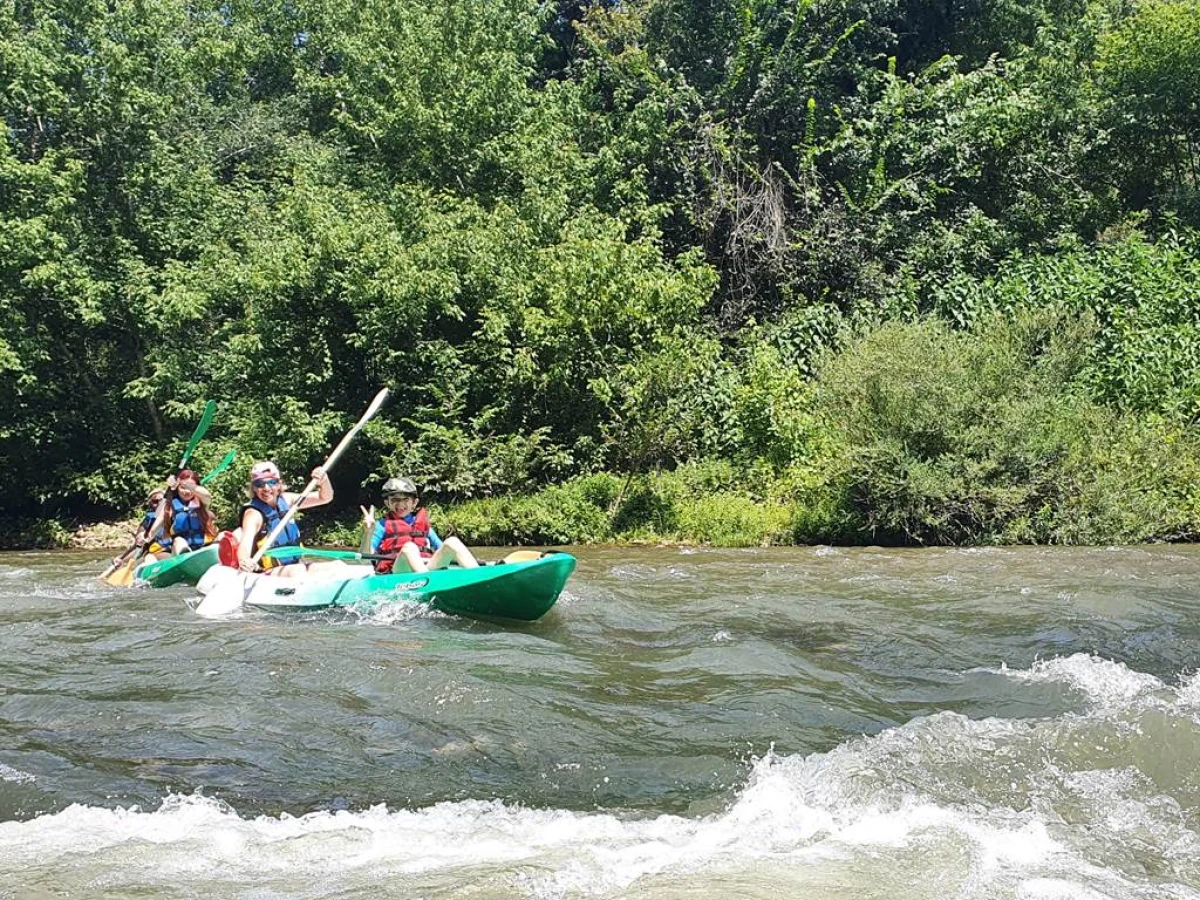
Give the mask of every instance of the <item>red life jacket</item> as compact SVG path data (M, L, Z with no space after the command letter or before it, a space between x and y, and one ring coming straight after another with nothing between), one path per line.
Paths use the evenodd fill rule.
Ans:
M397 554L405 544L411 542L417 544L422 557L427 558L433 556L428 536L430 529L428 511L422 507L417 510L414 521L411 525L403 518L390 511L383 521L384 529L384 536L377 551L382 554ZM394 560L380 560L375 563L376 572L383 574L392 572Z

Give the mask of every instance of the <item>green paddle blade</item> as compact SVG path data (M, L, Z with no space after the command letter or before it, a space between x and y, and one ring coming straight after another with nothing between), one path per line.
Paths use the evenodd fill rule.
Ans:
M186 448L178 468L182 469L186 468L187 463L196 447L207 431L216 413L217 404L215 400L208 400L200 421L193 433Z
M211 471L201 479L200 484L205 485L217 477L227 469L233 462L236 457L237 453L236 449L229 451L220 463Z

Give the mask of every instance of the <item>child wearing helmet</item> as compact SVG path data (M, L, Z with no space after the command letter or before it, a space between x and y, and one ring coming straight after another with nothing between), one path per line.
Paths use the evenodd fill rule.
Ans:
M443 541L429 523L428 510L419 505L418 493L415 483L409 478L395 477L385 481L382 491L387 512L382 519L377 520L375 507L360 507L363 514L363 553L395 555L395 559L378 560L375 565L376 572L382 574L398 571L424 572L428 570L446 568L455 563L464 568L474 568L480 564L458 537L450 536Z

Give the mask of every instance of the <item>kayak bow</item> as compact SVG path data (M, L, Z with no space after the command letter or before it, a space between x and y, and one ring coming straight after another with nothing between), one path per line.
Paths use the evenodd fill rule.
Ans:
M134 578L137 582L159 588L181 583L196 584L207 571L218 563L217 545L212 543L194 551L145 563L136 570Z

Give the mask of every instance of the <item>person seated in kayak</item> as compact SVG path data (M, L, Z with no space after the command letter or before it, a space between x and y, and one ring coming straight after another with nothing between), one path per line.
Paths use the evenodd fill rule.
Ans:
M167 490L157 505L154 520L148 529L150 534L158 535L157 541L148 548L148 553L158 558L190 552L212 542L217 534L214 518L210 509L212 498L211 493L200 485L194 472L188 468L167 479Z
M162 542L164 539L161 526L155 528L159 507L165 495L163 489L157 487L147 495L145 512L133 535L133 545L137 548L146 548L145 552L149 554L157 554L163 552ZM119 564L128 556L128 552L113 559L114 566Z
M414 482L407 478L390 478L383 486L382 492L388 512L377 522L375 506L361 508L363 515L363 553L396 555L395 560L380 560L375 563L376 572L382 574L398 571L421 572L449 567L453 562L464 568L475 568L480 564L458 537L450 536L443 541L431 526L427 509L419 505L418 493Z
M182 470L173 480L168 478L168 487L174 489L175 495L171 502L169 533L171 537L172 555L178 555L198 549L212 542L217 534L214 517L211 511L212 495L206 488L200 485L197 477L191 469Z
M260 565L250 561L262 543L300 498L299 494L286 491L279 470L272 461L256 462L251 470L252 499L241 510L239 527L232 535L237 544L237 566L244 572L264 571L268 574L289 577L303 576L314 569L345 566L341 561L306 564L300 561L300 555L263 557ZM334 489L324 469L319 466L313 469L311 477L318 485L318 493L307 496L299 504L299 509L306 509L326 504L333 499ZM271 548L300 545L300 530L293 518L271 544Z
M164 549L161 542L163 538L161 526L156 531L153 527L156 521L160 505L166 495L162 488L156 488L150 492L146 499L146 510L141 521L134 533L134 544L138 547L147 547L147 552L159 552Z

